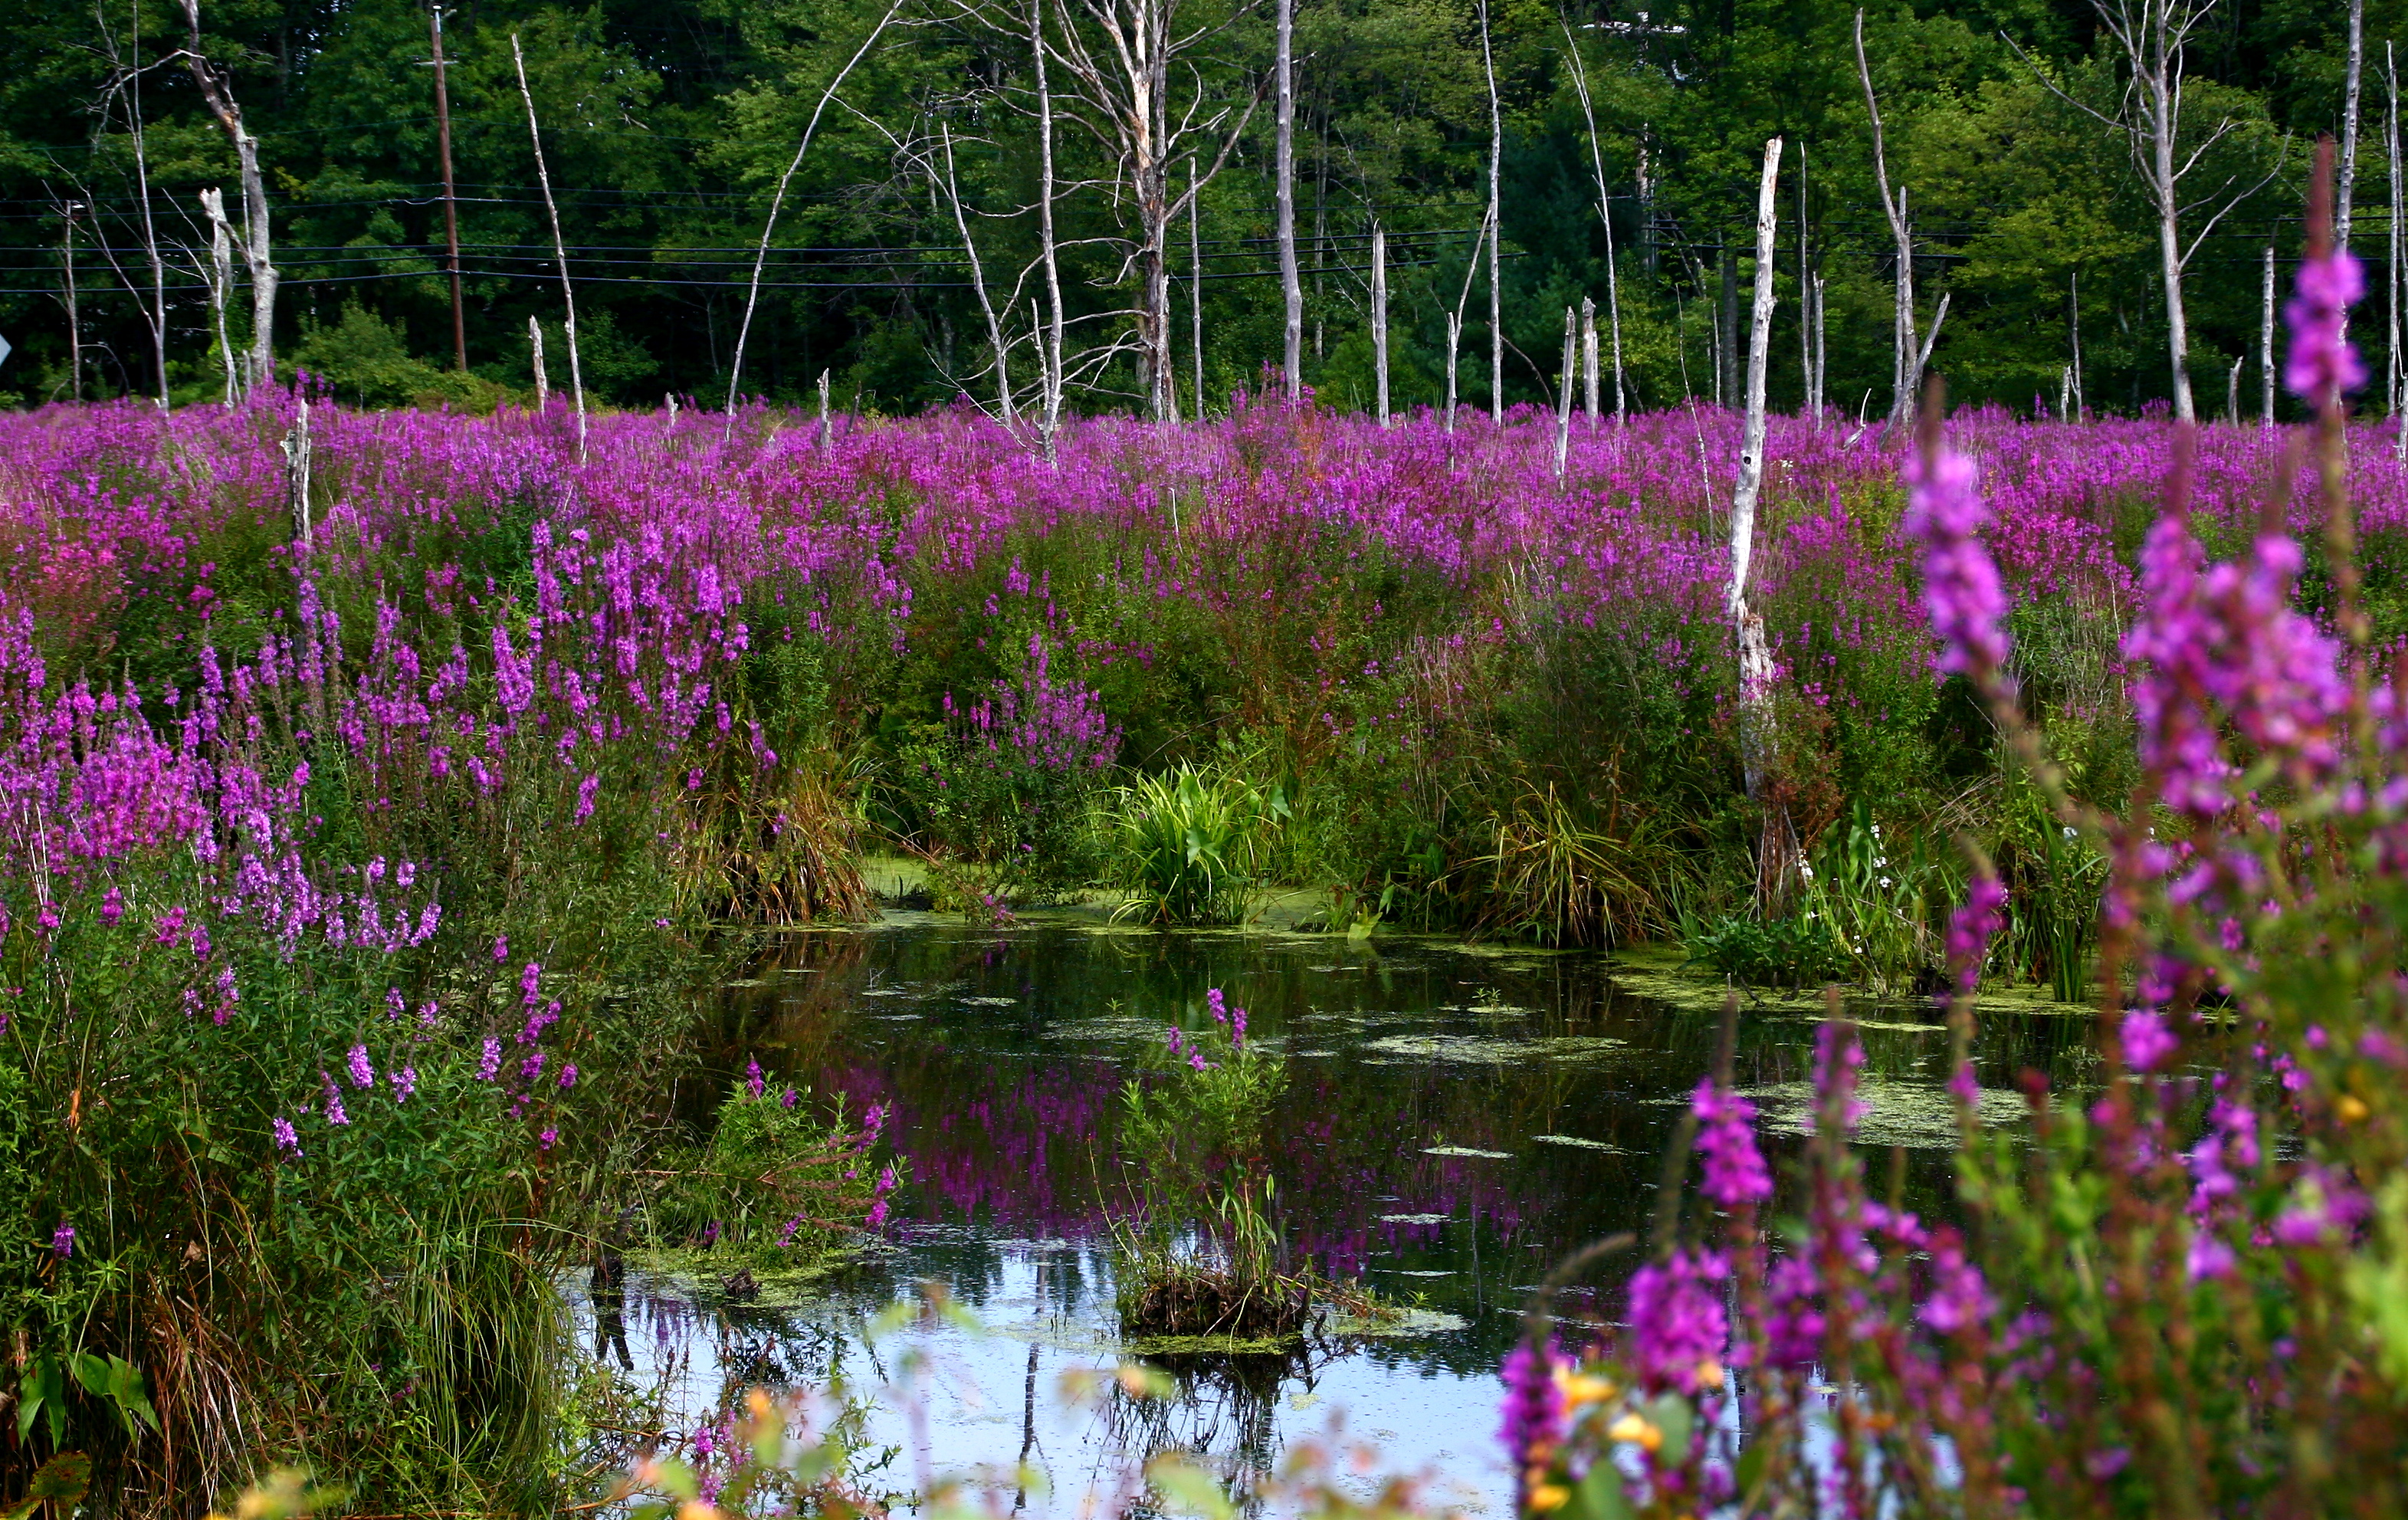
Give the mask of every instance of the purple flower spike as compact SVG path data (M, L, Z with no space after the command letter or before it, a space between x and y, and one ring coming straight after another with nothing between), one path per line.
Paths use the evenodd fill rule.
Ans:
M765 1088L764 1076L756 1059L749 1058L746 1072L745 1087L751 1097L757 1099L763 1096Z
M2336 250L2322 256L2304 259L2298 269L2294 297L2286 305L2285 315L2292 341L2285 365L2285 386L2317 410L2337 404L2341 394L2358 389L2368 378L2361 359L2345 337L2346 309L2365 295L2363 267L2347 250Z
M366 1089L374 1084L375 1073L365 1044L355 1044L350 1050L348 1059L348 1074L354 1088Z
M1752 1123L1756 1111L1747 1097L1717 1092L1711 1079L1701 1080L1693 1097L1692 1109L1699 1123L1696 1146L1703 1165L1702 1193L1710 1199L1727 1208L1759 1203L1772 1197L1772 1180L1756 1142Z
M1935 663L1941 671L1965 673L1988 694L2001 681L2011 645L2002 624L2010 606L1996 566L1978 535L1990 520L1990 511L1979 495L1973 463L1934 438L1928 449L1908 458L1901 473L1910 492L1903 530L1924 542L1925 603L1942 647Z
M1566 1400L1554 1374L1560 1348L1552 1343L1541 1347L1526 1341L1517 1344L1507 1356L1499 1372L1505 1384L1500 1434L1523 1490L1527 1493L1534 1469L1541 1476L1566 1435Z
M276 1147L279 1152L297 1159L302 1154L294 1126L285 1118L279 1116L271 1121L271 1133Z
M62 1222L54 1230L51 1245L54 1257L64 1260L74 1255L76 1230L71 1224Z

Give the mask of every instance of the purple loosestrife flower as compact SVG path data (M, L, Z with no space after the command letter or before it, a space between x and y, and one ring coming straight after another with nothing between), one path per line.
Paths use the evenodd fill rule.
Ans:
M1224 992L1221 988L1215 987L1208 990L1207 996L1208 1011L1217 1024L1226 1025L1228 1021Z
M297 1159L302 1154L296 1132L294 1126L285 1117L278 1116L271 1121L271 1134L277 1150Z
M546 1053L540 1050L532 1052L523 1062L519 1072L520 1082L530 1084L540 1076L546 1063Z
M1516 1344L1504 1360L1499 1373L1506 1388L1501 1406L1502 1422L1499 1432L1517 1479L1518 1492L1525 1498L1542 1480L1566 1435L1566 1398L1554 1372L1561 1349L1553 1342L1539 1346L1526 1340Z
M354 1044L350 1050L348 1059L348 1073L354 1088L366 1089L373 1085L376 1077L365 1044Z
M1629 1346L1634 1368L1650 1389L1675 1388L1693 1395L1700 1386L1717 1383L1727 1342L1727 1325L1721 1284L1729 1277L1727 1262L1718 1254L1677 1251L1661 1262L1651 1262L1635 1273L1628 1287Z
M2177 1048L2179 1040L2163 1012L2147 1009L2132 1009L2122 1013L2119 1031L2121 1051L2127 1067L2137 1073L2156 1070Z
M1177 1026L1171 1026L1167 1033L1167 1042L1169 1054L1176 1058L1182 1054L1182 1031Z
M522 990L523 1005L532 1008L539 1001L539 989L541 971L540 963L530 961L523 969L520 984Z
M499 1038L490 1036L485 1039L477 1078L480 1082L493 1082L497 1075L502 1061L502 1046Z
M103 924L113 926L120 922L123 913L123 894L119 886L112 884L105 893L99 914Z
M342 1103L339 1088L331 1077L322 1070L321 1074L324 1098L326 1118L329 1126L348 1126L350 1121Z
M2298 268L2294 294L2284 310L2292 343L2285 364L2285 386L2318 411L2337 403L2341 394L2357 390L2366 381L2366 370L2355 348L2345 338L2346 309L2365 295L2363 266L2344 249L2304 259Z
M1247 1031L1247 1012L1242 1007L1231 1011L1230 1026L1233 1050L1242 1048Z
M493 948L493 958L496 964L505 963L509 957L509 944L508 936L496 936Z
M2010 607L1996 565L1978 536L1991 518L1980 495L1972 462L1933 438L1927 449L1908 457L1901 472L1910 491L1903 529L1924 543L1925 604L1942 646L1935 663L1941 671L1968 674L1988 695L2001 684L2011 647L2002 624Z
M796 1107L799 1100L799 1095L796 1089L789 1086L783 1089L781 1095L780 1102L782 1109L792 1111Z
M1930 1243L1930 1289L1917 1312L1922 1322L1938 1334L1952 1336L1962 1335L1986 1325L1998 1307L1978 1267L1966 1257L1962 1237L1952 1228L1937 1231Z
M558 1085L563 1089L572 1088L578 1080L579 1068L574 1063L564 1064L558 1079Z
M539 1148L547 1153L553 1148L558 1139L558 1131L556 1127L547 1127L538 1135Z
M1696 1144L1703 1168L1702 1194L1727 1209L1760 1203L1772 1195L1772 1181L1756 1142L1752 1123L1756 1111L1746 1097L1717 1091L1711 1079L1702 1079L1693 1096L1692 1110L1699 1124Z
M413 1067L405 1066L389 1073L388 1079L394 1089L396 1103L405 1103L414 1093L418 1077Z
M748 1058L744 1086L752 1098L758 1099L763 1096L765 1088L764 1075L755 1058Z
M70 1223L62 1222L57 1226L52 1236L51 1247L54 1257L60 1259L71 1258L74 1254L76 1234L74 1226Z
M1985 870L1970 882L1966 901L1952 913L1946 938L1945 949L1954 984L1959 996L1970 996L1978 984L1992 940L2000 930L2008 892L1995 875Z

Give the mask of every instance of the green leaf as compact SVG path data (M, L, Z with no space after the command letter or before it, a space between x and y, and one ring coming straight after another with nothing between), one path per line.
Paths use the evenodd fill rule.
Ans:
M1599 1458L1582 1480L1576 1491L1576 1501L1584 1512L1587 1520L1632 1520L1636 1513L1627 1498L1622 1475L1611 1460Z
M1742 1448L1735 1464L1734 1474L1736 1486L1743 1509L1752 1508L1748 1501L1753 1498L1761 1480L1768 1459L1766 1442L1754 1440Z
M1646 1417L1663 1432L1663 1444L1656 1456L1663 1466L1678 1468L1687 1462L1695 1422L1695 1412L1689 1401L1679 1394L1667 1393L1651 1401Z
M1236 1512L1219 1480L1204 1469L1175 1457L1162 1457L1148 1465L1146 1477L1164 1499L1166 1507L1171 1513L1200 1516L1207 1520L1231 1520Z
M111 1390L111 1372L108 1361L100 1356L82 1352L69 1354L68 1365L79 1382L87 1391L98 1396L107 1396Z
M28 1492L28 1499L48 1501L69 1507L82 1499L88 1489L92 1465L91 1458L80 1451L55 1454L34 1474Z

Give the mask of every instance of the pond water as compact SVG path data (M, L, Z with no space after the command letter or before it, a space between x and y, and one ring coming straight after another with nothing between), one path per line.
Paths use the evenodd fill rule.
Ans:
M872 1440L898 1450L884 1484L914 1488L929 1474L1030 1461L1051 1483L1025 1505L1063 1514L1127 1460L1182 1448L1229 1472L1274 1460L1289 1442L1326 1437L1337 1413L1350 1438L1376 1441L1391 1469L1431 1474L1430 1497L1490 1513L1510 1513L1510 1481L1496 1441L1497 1369L1532 1289L1562 1255L1603 1235L1645 1227L1672 1128L1717 1044L1720 995L1640 964L1438 939L1244 931L1173 934L1038 916L990 931L928 913L891 912L863 930L796 932L724 999L714 1058L732 1075L751 1057L788 1082L894 1107L890 1134L913 1169L890 1228L892 1254L827 1284L767 1283L758 1300L730 1303L714 1276L630 1269L619 1360L667 1388L671 1428L691 1428L747 1384L817 1386L838 1372L872 1394ZM1113 1135L1122 1082L1170 1024L1200 1028L1214 986L1250 1011L1252 1035L1289 1055L1290 1085L1271 1126L1281 1224L1292 1251L1415 1311L1379 1336L1327 1337L1296 1355L1158 1357L1179 1390L1168 1399L1057 1398L1064 1374L1119 1364L1106 1209L1122 1195ZM1948 1038L1922 1006L1854 1004L1867 1050L1865 1144L1918 1209L1943 1211L1954 1120L1942 1090ZM1739 1025L1733 1082L1757 1100L1776 1168L1805 1129L1817 1002L1784 998L1748 1008ZM2037 1004L1985 1011L1977 1054L1985 1118L2014 1123L2014 1079L2026 1067L2079 1083L2086 1064L2087 1025L2075 1011ZM928 1283L968 1315L929 1319L872 1339L872 1321ZM1622 1267L1603 1269L1569 1302L1615 1305Z

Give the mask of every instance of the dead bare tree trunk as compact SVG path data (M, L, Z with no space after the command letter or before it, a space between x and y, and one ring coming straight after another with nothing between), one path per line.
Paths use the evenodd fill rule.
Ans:
M2358 149L2360 122L2364 0L2351 0L2348 15L2344 102L2334 212L2334 234L2337 245L2346 251L2350 241Z
M1283 359L1285 394L1291 401L1300 397L1303 303L1296 243L1295 195L1293 42L1294 0L1276 0L1275 114L1276 118L1275 188L1275 233L1284 310Z
M1766 142L1760 182L1756 234L1756 262L1740 470L1734 492L1730 525L1730 574L1726 601L1738 638L1742 760L1747 795L1757 807L1765 809L1773 739L1770 688L1773 667L1761 616L1749 609L1746 593L1764 461L1766 378L1770 327L1774 306L1773 267L1779 164L1784 141L1776 136ZM1786 875L1788 827L1768 807L1758 864L1759 896L1776 895Z
M280 445L287 462L289 503L296 540L305 547L312 544L313 531L311 502L312 445L309 425L310 404L306 394L299 397L295 423Z
M1585 418L1593 430L1600 416L1600 358L1595 302L1584 295L1581 307L1582 330L1584 398Z
M1567 49L1574 64L1574 81L1589 135L1594 181L1598 194L1597 206L1605 238L1609 323L1613 370L1614 409L1618 424L1626 419L1627 409L1622 336L1618 294L1618 265L1610 209L1608 185L1602 166L1601 148L1584 60L1568 22L1559 18L1566 38ZM1593 398L1589 410L1593 420L1598 409ZM1594 383L1595 356L1589 361Z
M1574 309L1568 306L1565 309L1561 362L1556 405L1555 470L1559 481L1567 473L1572 397L1577 377L1576 319Z
M747 299L732 353L723 437L732 431L746 345L755 311L767 251L791 182L801 165L825 108L849 74L864 58L902 8L905 0L895 0L823 92L809 119L795 153L781 177L765 222L748 287Z
M79 295L75 264L75 229L77 216L82 208L80 202L66 201L62 208L64 228L61 249L63 297L70 338L70 398L79 404L82 399L82 368Z
M1031 0L1029 10L1029 38L1038 93L1040 162L1039 215L1040 258L1045 284L1047 330L1040 348L1041 388L1039 433L1043 454L1050 465L1056 460L1056 440L1063 397L1063 349L1065 329L1054 214L1056 194L1054 109L1042 29L1044 0Z
M1375 409L1379 427L1388 429L1391 421L1387 288L1385 230L1374 223L1371 239L1371 322L1375 373Z
M1500 425L1504 418L1503 346L1501 313L1501 105L1496 79L1488 0L1480 0L1479 21L1491 128L1488 160L1488 197L1487 213L1492 422Z
M1904 426L1913 418L1915 378L1910 368L1916 352L1913 280L1913 238L1907 213L1907 196L1903 185L1893 194L1886 170L1885 133L1863 41L1864 12L1860 7L1856 13L1854 26L1855 51L1870 123L1877 190L1893 237L1897 270L1894 291L1894 365L1893 403L1889 419L1892 426Z
M2386 247L2386 409L2395 419L2401 417L2401 306L2403 247L2401 222L2403 185L2400 146L2399 93L2393 45L2386 41L2385 73L2386 92L2386 138L2389 199ZM2408 426L2396 430L2396 443L2408 449Z
M2069 96L2045 71L2034 67L2035 77L2062 101L2125 136L2156 214L2160 273L2167 309L2169 358L2174 415L2181 422L2196 422L2196 409L2186 365L2188 334L2184 279L2187 264L2218 222L2280 172L2281 157L2258 182L2235 191L2232 179L2205 198L2185 205L2181 181L2200 165L2213 147L2240 124L2229 116L2186 149L2180 142L2187 39L2211 11L2215 0L2092 0L2093 9L2130 74L2115 116L2110 116ZM2214 207L2186 243L2181 222L2185 212Z
M528 322L531 350L531 366L537 395L537 409L538 413L548 408L550 389L542 330L538 319L530 315Z
M222 189L208 187L198 192L199 203L211 230L209 264L205 281L208 289L218 349L223 368L223 404L229 410L238 403L238 384L236 361L231 345L225 312L232 290L232 233L223 210Z
M273 331L275 303L279 279L271 255L269 213L259 163L257 139L246 128L241 110L223 76L208 62L202 50L198 0L181 0L191 37L185 59L208 109L228 135L236 152L246 219L238 245L251 281L253 326L246 383L251 389L274 380Z
M538 121L517 33L511 33L511 39L516 75L527 118L532 149L553 241L566 309L565 329L577 421L580 463L585 461L587 447L587 414L573 293L561 226L542 150Z
M1200 186L1197 178L1197 165L1190 155L1190 194L1188 204L1191 280L1191 340L1194 391L1197 398L1196 413L1199 422L1205 414L1204 361L1203 272L1200 251Z
M134 299L150 342L157 403L164 412L170 405L165 348L166 308L164 269L149 188L146 132L140 99L141 66L139 61L140 36L138 23L132 29L130 55L120 59L114 31L104 22L101 31L112 68L105 93L102 121L106 126L108 97L116 96L123 105L133 150L136 198L150 280L148 296L124 271L107 237L100 239L104 254Z
M989 337L994 359L999 419L1008 429L1014 425L1016 415L1009 371L1009 349L1001 318L995 308L983 275L982 262L968 226L959 190L950 124L940 124L940 137L944 157L944 187L970 267L973 285Z
M2270 244L2263 250L2260 340L2261 426L2272 429L2274 423L2274 321L2276 282L2274 248Z

